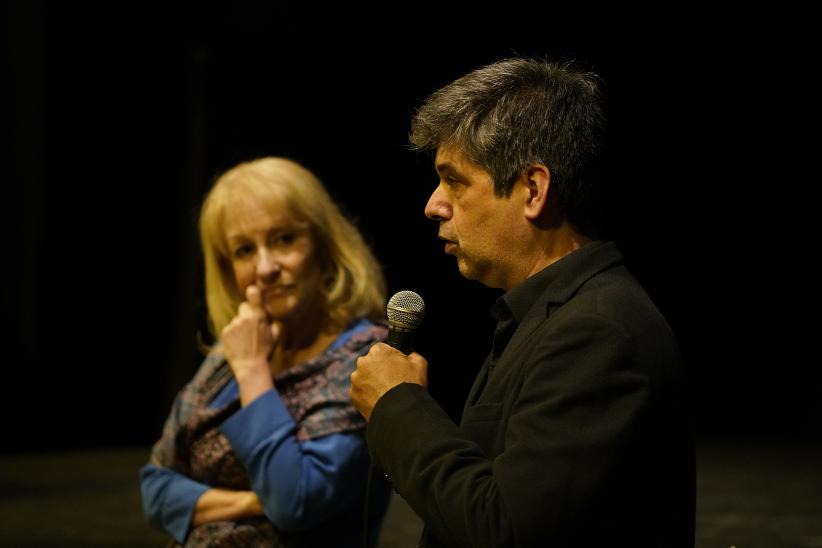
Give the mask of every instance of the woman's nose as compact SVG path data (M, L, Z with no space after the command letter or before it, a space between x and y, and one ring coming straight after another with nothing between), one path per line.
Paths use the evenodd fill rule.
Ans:
M257 277L262 280L268 281L279 274L281 267L277 256L269 250L264 248L258 253L257 264Z
M445 191L441 183L432 193L425 207L425 215L430 219L436 221L442 221L450 219L452 210Z

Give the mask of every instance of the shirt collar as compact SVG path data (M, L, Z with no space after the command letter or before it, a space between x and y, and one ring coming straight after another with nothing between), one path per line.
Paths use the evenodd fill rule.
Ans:
M623 257L613 241L598 240L589 243L565 256L514 287L498 299L491 311L492 316L499 320L507 319L512 317L520 324L528 312L538 303L560 305L565 303L589 279L603 270L622 262Z

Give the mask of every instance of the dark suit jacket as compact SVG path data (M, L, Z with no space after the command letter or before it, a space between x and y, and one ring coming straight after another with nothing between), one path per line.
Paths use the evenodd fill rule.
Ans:
M672 331L637 281L629 274L614 243L597 241L578 249L503 296L516 323L514 333L491 369L488 359L472 389L460 426L456 426L422 386L407 383L394 388L377 401L366 434L372 458L426 524L422 546L670 547L693 546L695 494L694 459L679 356Z

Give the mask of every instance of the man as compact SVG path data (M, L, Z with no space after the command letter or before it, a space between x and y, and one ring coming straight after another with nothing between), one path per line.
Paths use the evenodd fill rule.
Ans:
M677 547L694 545L694 456L688 425L681 367L675 339L664 319L625 265L614 243L596 239L593 210L594 180L590 175L600 145L603 117L596 77L567 65L511 58L474 71L432 94L414 118L410 140L417 149L436 150L435 165L440 181L425 207L426 216L439 223L439 235L464 276L506 291L491 311L499 321L488 357L471 390L460 425L455 425L426 391L427 361L415 352L408 356L379 343L359 361L350 390L355 405L368 421L367 441L373 460L426 523L421 546Z

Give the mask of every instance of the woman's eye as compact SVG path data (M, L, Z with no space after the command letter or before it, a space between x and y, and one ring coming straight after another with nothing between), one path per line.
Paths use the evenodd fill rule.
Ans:
M296 234L292 233L283 233L279 236L278 241L281 243L286 244L290 244L294 242L296 238Z
M236 248L233 253L233 257L240 259L244 258L250 255L253 251L253 246L249 245L243 245Z

